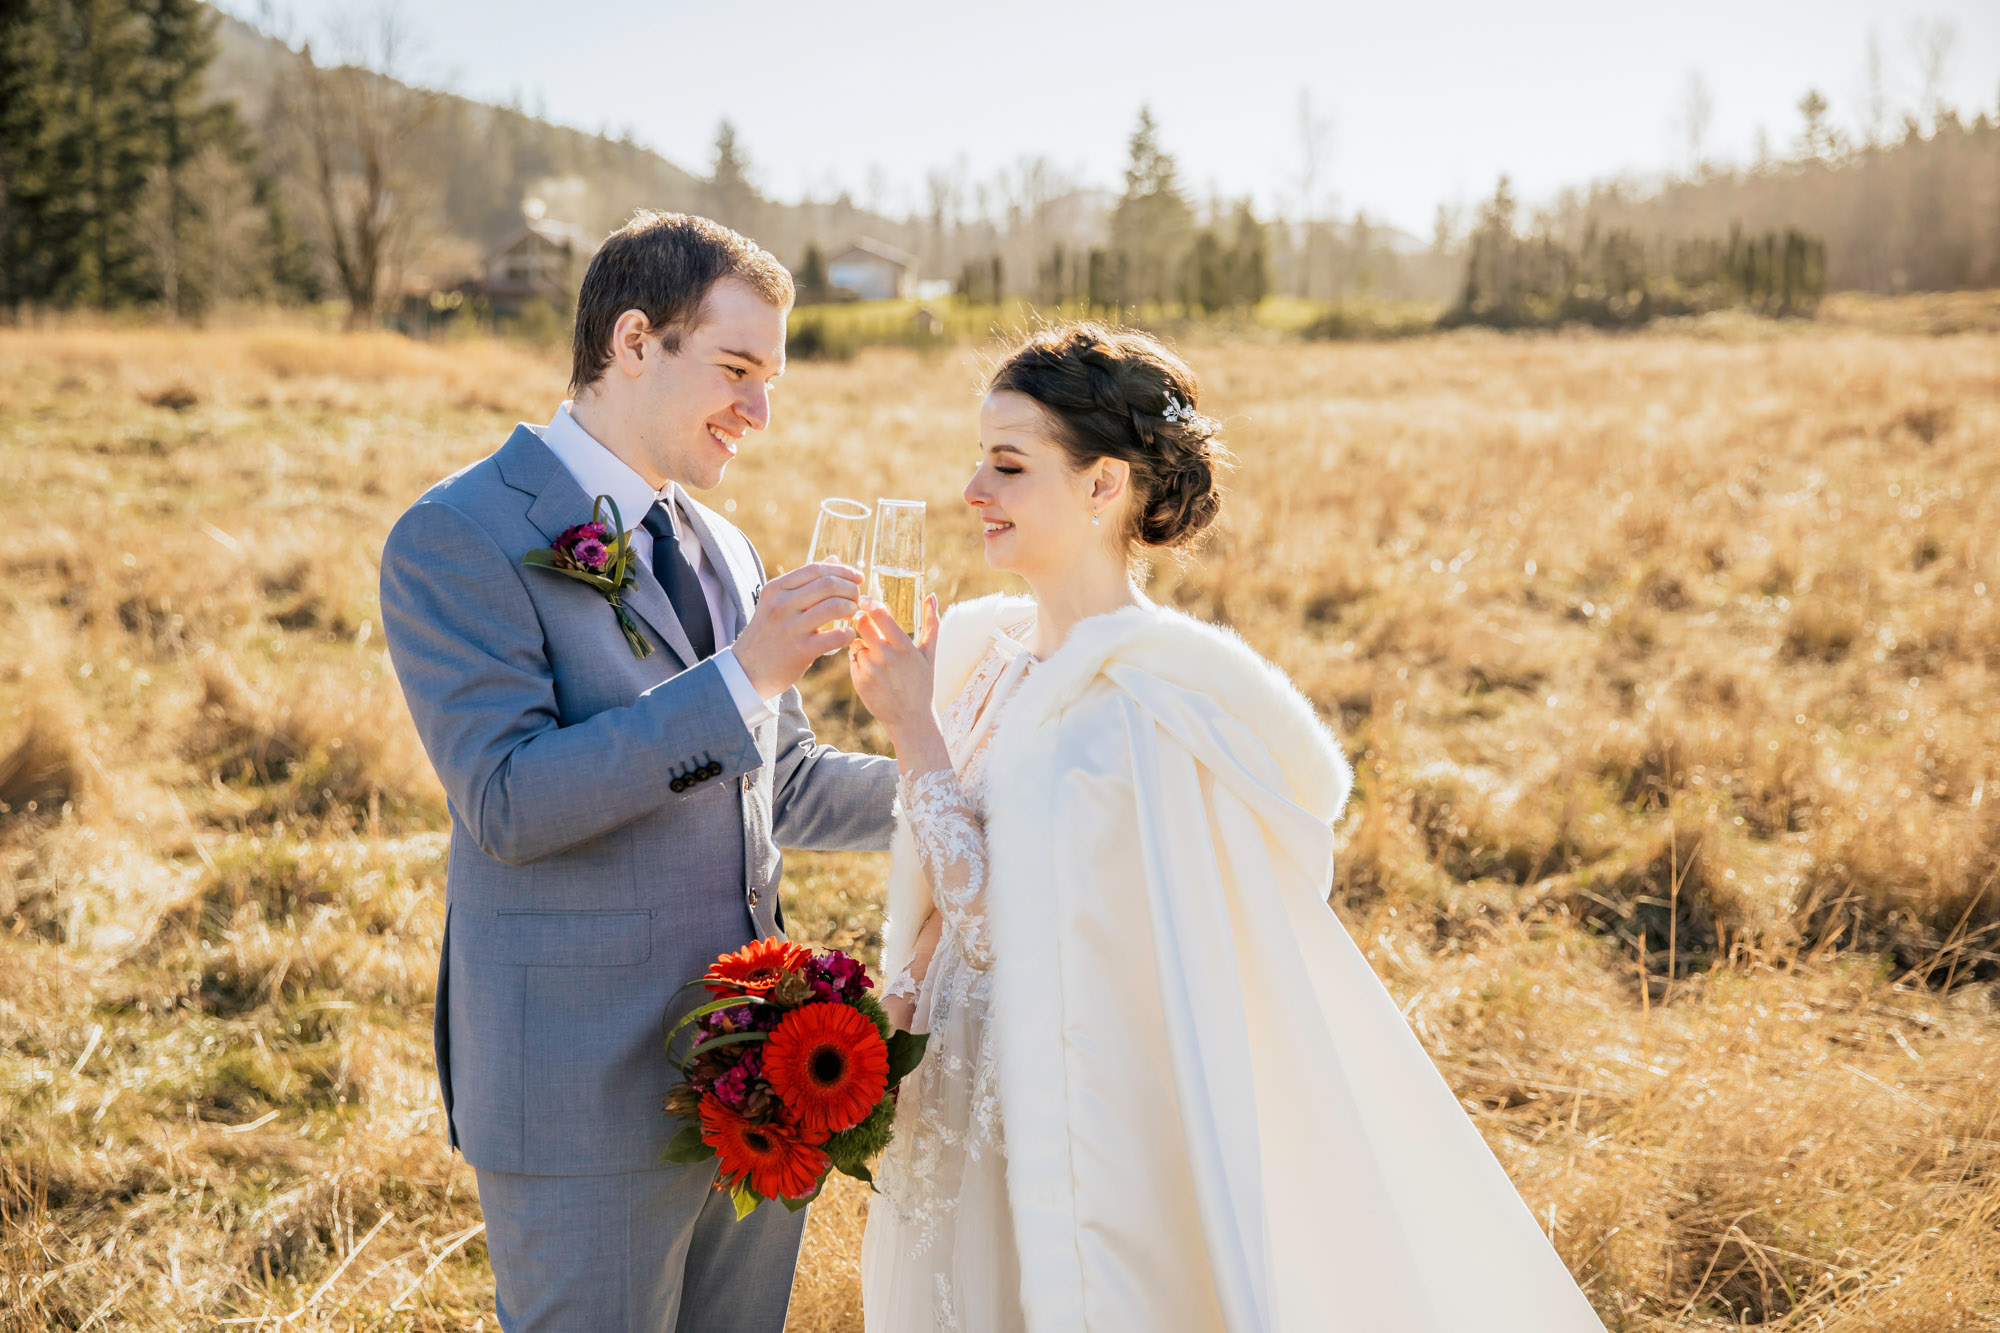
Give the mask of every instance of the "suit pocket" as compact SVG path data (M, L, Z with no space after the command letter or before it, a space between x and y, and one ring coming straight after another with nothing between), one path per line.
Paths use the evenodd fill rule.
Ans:
M501 963L522 966L579 967L614 967L635 965L649 960L651 949L651 913L643 910L609 911L503 911L495 914L494 957Z

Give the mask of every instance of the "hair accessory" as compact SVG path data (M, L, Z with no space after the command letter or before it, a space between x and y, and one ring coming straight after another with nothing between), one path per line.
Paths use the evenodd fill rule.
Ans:
M1162 415L1165 420L1186 425L1194 423L1197 419L1198 415L1191 405L1182 403L1170 392L1166 398L1166 408Z

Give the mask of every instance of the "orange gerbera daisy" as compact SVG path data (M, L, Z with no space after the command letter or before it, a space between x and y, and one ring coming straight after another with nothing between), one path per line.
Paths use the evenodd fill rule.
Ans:
M830 1167L830 1158L818 1147L800 1140L780 1126L755 1124L711 1098L704 1097L700 1107L701 1139L717 1151L720 1162L717 1187L730 1190L745 1182L763 1198L799 1198L812 1194Z
M800 969L811 960L811 949L775 936L753 942L734 953L720 955L707 970L705 977L724 984L711 984L706 989L718 996L739 992L761 994L770 990L786 972Z
M859 1011L842 1004L823 1002L803 1006L786 1015L764 1043L763 1073L783 1103L789 1119L806 1131L824 1133L843 1131L865 1119L886 1092L888 1068L888 1049L873 1023Z

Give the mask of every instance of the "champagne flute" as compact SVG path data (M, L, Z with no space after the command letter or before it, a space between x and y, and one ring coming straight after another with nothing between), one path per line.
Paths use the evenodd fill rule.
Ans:
M923 593L925 501L884 498L877 501L877 514L870 574L871 595L888 609L891 615L913 640L918 634Z
M871 512L868 506L852 499L835 497L824 499L819 508L807 563L837 562L865 575L865 556ZM851 620L839 619L821 628L852 628ZM822 656L829 656L839 651L836 647Z

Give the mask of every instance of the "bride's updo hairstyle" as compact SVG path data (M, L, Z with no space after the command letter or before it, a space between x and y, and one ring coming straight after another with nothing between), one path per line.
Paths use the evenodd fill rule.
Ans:
M1128 541L1156 548L1186 549L1213 523L1222 504L1215 473L1229 458L1217 435L1218 423L1195 412L1200 387L1187 364L1146 333L1086 321L1051 326L1034 333L995 370L987 389L1025 394L1043 409L1059 442L1079 470L1109 456L1128 463L1133 502L1129 508Z

